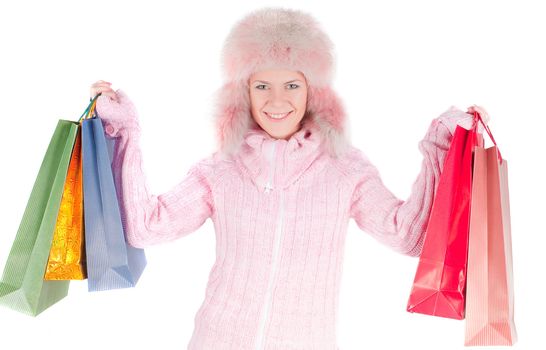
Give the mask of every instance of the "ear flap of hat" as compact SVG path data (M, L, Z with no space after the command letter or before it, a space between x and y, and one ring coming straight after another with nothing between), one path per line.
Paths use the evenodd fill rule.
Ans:
M215 108L215 119L217 140L218 148L224 156L235 153L238 149L244 138L246 131L253 126L258 125L251 116L248 87L244 82L232 81L224 84L216 93Z
M346 134L348 120L346 119L345 109L341 100L331 87L318 87L308 86L308 93L307 110L311 119L318 125L327 149L330 155L334 157L338 157L348 150L350 143L349 135Z

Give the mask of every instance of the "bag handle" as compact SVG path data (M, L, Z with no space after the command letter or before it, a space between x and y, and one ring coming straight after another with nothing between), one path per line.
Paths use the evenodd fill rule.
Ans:
M497 153L499 160L500 164L502 164L503 160L501 155L500 150L490 130L489 126L484 123L480 115L477 111L473 111L474 120L473 123L473 127L472 127L474 132L478 132L477 131L478 122L481 122L489 136L492 141L497 148Z
M94 114L95 116L95 110L97 98L103 93L98 93L94 98L90 99L90 102L86 109L83 113L78 120L78 122L81 122L83 117L83 119L88 119L93 117Z

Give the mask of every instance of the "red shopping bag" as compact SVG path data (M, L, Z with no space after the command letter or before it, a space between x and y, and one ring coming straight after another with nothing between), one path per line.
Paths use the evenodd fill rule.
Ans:
M514 318L513 276L511 242L511 231L508 184L507 163L502 157L495 141L488 127L486 128L495 146L487 148L477 147L475 151L472 190L468 258L468 268L466 312L465 346L471 346L513 345L517 339Z
M407 311L449 318L464 319L466 273L471 191L473 149L478 144L483 144L483 136L477 132L477 122L475 118L474 127L470 130L457 126L448 151L440 177L425 234L425 240L407 306Z

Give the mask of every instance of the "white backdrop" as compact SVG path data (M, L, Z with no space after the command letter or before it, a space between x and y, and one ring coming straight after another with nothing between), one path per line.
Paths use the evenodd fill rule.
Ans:
M163 193L182 180L191 165L215 149L212 109L213 92L221 85L220 48L231 26L250 10L267 5L279 5L310 11L322 24L336 45L337 65L335 87L346 105L352 141L377 165L387 186L398 196L405 200L421 166L422 156L417 147L432 119L452 105L464 109L474 103L485 107L492 117L489 125L509 166L515 284L515 317L520 340L515 349L544 348L543 323L546 307L543 285L545 240L544 226L545 196L543 157L545 147L539 140L545 116L546 55L543 46L546 23L537 1L395 1L343 3L339 1L201 1L189 6L173 1L92 1L22 1L0 4L0 111L2 132L0 137L1 193L0 269L3 269L45 151L58 119L77 120L87 105L90 84L100 79L113 82L113 89L122 88L136 104L142 128L141 144L148 184L153 194ZM136 288L92 293L87 293L86 282L72 281L68 297L34 318L0 307L0 348L81 349L145 348L164 349L185 349L193 330L194 317L203 299L208 273L214 261L215 247L213 224L209 219L199 230L173 243L147 248L148 265ZM338 334L340 349L463 349L464 322L408 313L405 309L418 260L397 254L372 239L351 220L347 238L341 292Z

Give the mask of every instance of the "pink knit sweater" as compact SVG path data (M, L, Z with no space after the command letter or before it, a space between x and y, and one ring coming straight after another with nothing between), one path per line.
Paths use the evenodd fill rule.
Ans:
M142 169L142 155L139 145L139 130L135 108L124 108L101 95L97 104L97 112L103 121L107 135L118 140L114 149L113 168L127 240L133 246L142 248L155 244L174 240L196 231L208 218L212 220L216 234L216 260L210 272L204 300L195 317L195 327L187 348L196 350L251 349L337 349L336 334L339 289L347 227L350 218L355 220L359 228L401 253L416 256L420 254L427 222L444 159L457 123L469 115L453 107L433 120L423 140L419 141L419 149L423 155L422 167L407 200L399 199L384 185L376 168L361 151L353 147L347 155L339 159L330 158L322 149L320 135L313 124L306 124L288 140L273 139L263 130L252 129L247 132L242 148L235 158L220 160L217 152L196 163L178 185L160 196L149 193Z

